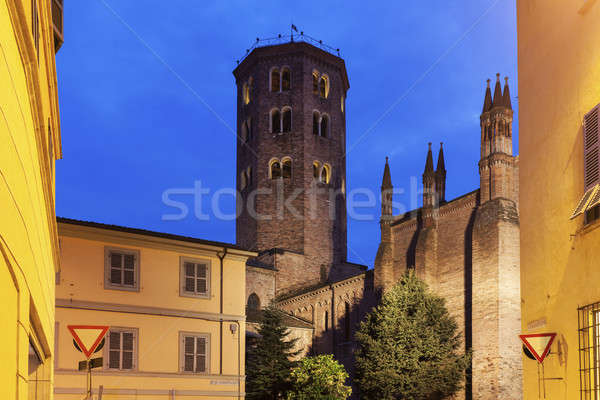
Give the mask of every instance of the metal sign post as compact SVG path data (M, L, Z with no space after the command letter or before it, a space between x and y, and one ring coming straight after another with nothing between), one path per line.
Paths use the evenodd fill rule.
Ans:
M100 351L104 347L105 341L105 336L109 328L108 326L78 325L69 325L68 328L73 337L73 343L75 348L86 356L86 360L78 362L78 369L81 371L86 370L86 400L92 400L92 369L103 366L103 358L101 357L90 359L93 353Z

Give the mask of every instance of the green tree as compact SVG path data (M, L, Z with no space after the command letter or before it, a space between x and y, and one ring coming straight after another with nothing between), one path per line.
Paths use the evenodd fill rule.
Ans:
M431 293L424 282L417 278L412 271L402 277L397 285L384 294L381 302L366 318L361 324L356 336L358 343L358 349L356 354L357 384L361 394L361 398L377 400L405 399L416 400L438 399L450 396L460 390L467 369L470 363L470 354L461 353L461 342L455 320L449 315L443 299Z
M250 345L247 350L246 361L246 398L250 400L269 400L283 398L291 386L290 379L291 370L297 363L291 359L299 353L293 351L297 339L287 340L289 331L282 323L283 312L270 305L261 312L261 320L258 332L259 336L254 344Z
M288 393L287 400L344 400L348 398L352 391L351 387L345 385L344 383L348 377L348 374L342 365L335 360L332 355L321 355L313 357L306 357L291 371L292 388Z

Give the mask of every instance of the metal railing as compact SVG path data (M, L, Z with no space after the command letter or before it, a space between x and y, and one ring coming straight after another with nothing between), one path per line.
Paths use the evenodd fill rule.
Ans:
M335 56L340 57L340 49L332 47L326 44L324 44L322 40L318 40L302 32L295 34L283 35L279 34L277 37L265 38L264 39L256 38L256 41L247 49L245 54L240 59L236 60L237 64L241 63L255 48L297 42L304 42L312 45Z

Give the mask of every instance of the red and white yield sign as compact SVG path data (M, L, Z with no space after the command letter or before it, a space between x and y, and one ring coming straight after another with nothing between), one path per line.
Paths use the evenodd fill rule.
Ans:
M539 334L535 334L519 335L522 341L539 363L542 363L545 358L549 352L552 344L556 336L556 333L541 333Z
M81 350L86 356L89 359L103 339L109 328L109 326L85 325L68 325L67 327Z

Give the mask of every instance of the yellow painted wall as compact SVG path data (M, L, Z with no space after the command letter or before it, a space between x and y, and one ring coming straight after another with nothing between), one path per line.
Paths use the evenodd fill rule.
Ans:
M543 372L546 378L561 378L545 381L545 385L538 380L538 368L535 362L524 357L524 399L542 399L545 390L547 399L579 399L578 307L600 301L600 266L600 222L583 229L583 216L570 220L570 216L583 194L583 155L582 126L583 116L600 101L600 2L593 0L543 1L536 0L517 0L518 26L520 187L522 322L523 333L558 332L559 338L552 347L552 352L545 362Z
M54 162L60 155L60 137L53 36L49 0L38 0L40 36L39 53L35 51L32 32L31 0L1 0L0 5L0 297L2 304L0 315L0 399L28 399L28 353L30 339L44 360L44 373L48 381L40 384L50 399L51 393L51 375L53 359L54 299L54 279L58 266L58 245L54 208Z
M67 325L76 324L105 325L138 329L138 361L135 371L120 372L101 368L94 371L94 388L104 385L104 399L119 398L123 399L135 392L138 399L168 399L171 390L175 391L176 398L237 398L238 381L238 343L240 374L244 376L245 321L245 262L248 256L256 253L243 252L229 253L224 260L224 300L223 319L240 319L240 326L234 334L230 329L231 322L223 322L223 375L219 370L220 263L216 253L220 249L101 229L77 226L60 222L59 227L61 250L61 263L60 284L56 286L57 307L56 311L57 333L56 399L79 399L86 385L86 376L76 371L78 362L85 357L74 348ZM106 246L139 250L140 286L139 292L104 289L104 259ZM210 370L205 375L180 372L179 355L179 332L210 334ZM181 297L179 291L180 256L210 261L210 299ZM93 309L71 308L63 305L71 300L79 304L91 304ZM200 313L212 321L183 317L187 313ZM177 316L156 315L165 311L175 312ZM244 387L242 378L240 387L243 394ZM115 306L124 307L118 311L114 311Z

